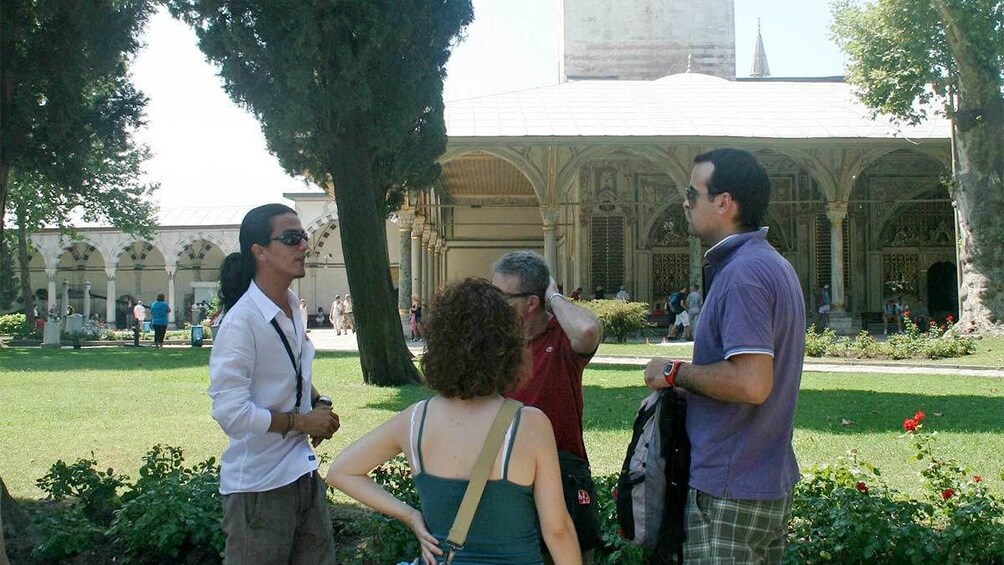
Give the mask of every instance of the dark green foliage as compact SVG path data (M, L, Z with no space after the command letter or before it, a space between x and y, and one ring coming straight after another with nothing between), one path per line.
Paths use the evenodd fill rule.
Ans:
M435 159L446 150L442 92L447 58L473 16L470 0L429 2L422 0L170 0L168 4L173 14L193 26L205 56L219 67L225 88L233 100L250 110L260 121L268 146L289 174L304 175L333 194L338 208L342 246L353 301L364 382L381 385L418 383L418 375L405 344L390 273L385 227L386 214L400 206L403 192L428 189L441 171Z
M907 316L904 320L905 333L892 335L884 342L879 342L866 331L862 331L853 339L845 337L838 337L831 328L817 334L814 324L806 331L805 354L810 357L835 357L897 359L935 359L961 357L972 354L976 349L976 339L958 334L953 325L949 324L944 327L933 325L928 332L922 332Z
M926 466L920 471L924 481L926 500L912 500L885 485L877 468L860 460L854 451L834 464L811 468L796 487L793 508L793 517L785 561L789 563L823 562L846 563L879 562L904 563L1004 563L1004 501L990 494L979 476L972 475L969 469L955 461L941 458L934 454L932 444L936 436L919 433L923 414L917 413L921 420L909 419L916 428L901 438L913 437L916 459Z
M630 335L638 332L645 326L645 317L649 311L648 303L626 302L618 300L594 300L592 301L582 301L577 304L593 312L603 322L604 337L613 337L617 343L624 343Z
M115 474L113 470L97 471L95 459L81 459L70 465L58 460L38 483L49 499L61 503L46 511L39 512L35 522L36 534L40 542L32 556L56 562L90 550L101 544L110 544L129 562L161 562L169 557L173 561L196 555L199 562L218 561L223 551L225 536L222 530L222 504L219 492L219 468L213 458L190 467L184 465L182 449L176 447L156 445L146 455L137 480L130 484L127 476Z
M0 81L0 178L0 211L7 211L9 183L17 179L28 185L52 187L56 193L66 192L84 196L93 182L106 183L96 171L114 167L117 160L133 151L130 137L133 130L142 124L142 111L147 99L129 84L128 63L138 50L140 34L154 7L148 0L98 0L85 2L41 1L7 1L0 3ZM42 197L32 200L34 204L55 202ZM0 236L4 230L0 214Z
M222 555L226 537L222 530L222 500L219 494L219 468L213 458L190 467L184 467L182 450L176 447L156 445L148 452L136 483L122 497L123 503L107 533L110 538L122 546L127 556L183 556L194 550L211 550L211 554Z
M46 495L47 499L58 501L74 498L84 515L98 526L107 526L111 523L115 511L122 505L118 490L126 485L129 478L124 475L116 475L113 469L101 470L96 468L97 462L92 453L91 459L80 459L74 463L68 464L61 460L52 465L48 473L37 481L37 485Z
M32 557L43 562L58 563L95 548L103 540L104 529L86 516L81 505L55 505L46 510L37 511L33 526L35 530L41 533L41 541L31 552Z

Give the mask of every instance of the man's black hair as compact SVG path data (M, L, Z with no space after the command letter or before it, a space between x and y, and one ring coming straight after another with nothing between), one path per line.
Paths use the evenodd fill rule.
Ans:
M741 229L754 230L763 226L772 188L770 180L765 168L759 160L750 152L732 148L720 148L698 155L694 160L695 164L710 162L714 167L711 177L707 183L710 193L715 194L728 192L739 205L739 222Z

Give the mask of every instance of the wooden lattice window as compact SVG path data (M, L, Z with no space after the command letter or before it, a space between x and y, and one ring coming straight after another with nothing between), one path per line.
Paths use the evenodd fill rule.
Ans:
M897 295L909 295L916 296L918 291L919 267L918 255L912 254L898 254L891 253L883 255L883 264L882 268L883 278L883 289L886 297Z
M624 218L620 216L599 216L591 218L591 280L593 287L602 286L608 293L615 292L619 286L628 283L625 279L625 237Z
M816 263L816 277L817 285L820 286L831 283L831 262L832 258L831 247L831 224L825 214L818 214L816 220L816 247L815 251ZM851 295L850 281L850 267L851 255L849 231L849 217L842 224L844 279L843 283L845 296Z
M690 276L690 262L688 254L678 253L657 253L652 256L652 289L658 298L666 297L670 292L678 290L685 285L689 286Z

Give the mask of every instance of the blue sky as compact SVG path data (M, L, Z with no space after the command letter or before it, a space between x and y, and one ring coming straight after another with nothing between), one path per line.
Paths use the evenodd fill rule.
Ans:
M255 204L280 200L282 193L306 189L304 182L287 176L267 150L256 119L229 101L212 66L205 62L191 29L160 11L147 28L146 45L134 63L134 82L151 98L147 109L147 128L139 134L155 154L147 166L148 175L162 184L158 197L162 206ZM447 100L467 98L557 84L557 0L474 0L475 20L468 29L466 40L456 49L449 64L445 96ZM772 76L826 76L843 74L844 57L828 36L829 9L826 0L735 0L737 76L747 76L751 65L759 17Z

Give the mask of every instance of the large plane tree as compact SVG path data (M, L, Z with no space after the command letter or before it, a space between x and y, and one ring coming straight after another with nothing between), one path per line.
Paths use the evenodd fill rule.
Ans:
M425 189L441 172L435 159L445 151L446 141L442 95L446 61L473 16L470 0L169 0L172 13L195 28L202 52L217 66L230 98L253 113L260 122L269 148L289 174L304 174L334 194L350 291L353 299L363 377L368 384L393 385L414 382L419 378L405 344L390 273L385 218L401 204L403 191Z
M925 118L929 108L937 108L950 118L953 126L954 172L951 193L958 212L961 310L960 326L967 331L986 331L992 324L1004 322L1004 210L1004 3L1000 0L876 0L866 3L855 0L840 0L833 5L835 38L849 57L848 81L856 86L861 100L876 111L886 113L913 124Z

